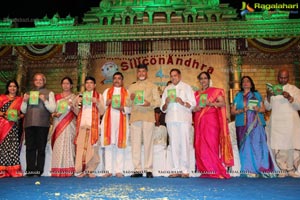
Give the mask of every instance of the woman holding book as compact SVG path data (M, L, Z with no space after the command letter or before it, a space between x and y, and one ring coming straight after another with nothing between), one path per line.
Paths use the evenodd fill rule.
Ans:
M73 175L75 170L75 148L74 141L76 130L76 118L73 112L73 103L76 97L76 95L72 93L73 83L72 79L68 77L64 77L61 81L62 92L55 95L56 104L57 106L55 111L52 115L53 119L53 131L51 140L52 152L52 159L51 176L56 177L69 177Z
M265 177L269 176L269 173L274 171L274 165L272 161L271 156L267 144L267 140L265 130L264 128L266 124L264 118L263 114L265 111L264 105L262 102L262 97L259 92L255 91L255 86L253 80L248 76L244 76L241 80L240 86L241 90L237 93L234 99L233 105L231 109L231 113L236 116L235 119L237 139L240 157L241 165L241 172L242 176L251 177L257 177L261 176Z
M19 121L23 116L20 111L20 109L22 102L22 98L18 94L19 88L18 83L14 80L12 80L7 82L6 86L6 90L5 94L0 95L0 147L1 156L0 157L0 178L7 177L19 177L23 176L20 161L19 153L21 128L20 121Z
M219 88L210 87L210 75L206 72L201 72L197 77L200 82L201 86L200 90L199 90L194 93L196 100L197 106L193 109L194 113L194 120L195 140L194 140L196 164L197 169L201 174L200 178L218 178L222 179L231 177L226 170L226 166L233 166L233 155L230 137L226 115L226 107L224 90Z

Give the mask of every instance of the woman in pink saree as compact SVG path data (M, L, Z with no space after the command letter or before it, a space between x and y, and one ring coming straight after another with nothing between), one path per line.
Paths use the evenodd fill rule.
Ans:
M197 169L201 174L200 178L220 178L218 179L230 178L230 175L226 172L226 167L233 166L233 155L230 137L226 115L226 107L224 90L219 88L209 87L210 77L209 73L205 72L201 72L197 77L200 82L202 88L195 92L195 96L197 105L194 109L194 120L195 140L194 140L196 164Z

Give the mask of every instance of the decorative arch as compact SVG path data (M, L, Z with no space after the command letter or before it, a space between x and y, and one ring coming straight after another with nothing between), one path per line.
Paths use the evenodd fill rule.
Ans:
M247 39L248 43L261 51L269 53L277 53L282 52L290 48L299 42L300 38L262 38L258 38L256 39Z
M63 45L28 45L26 46L22 46L16 47L16 49L20 54L28 59L36 61L42 60L50 58L56 54L57 52L61 51Z

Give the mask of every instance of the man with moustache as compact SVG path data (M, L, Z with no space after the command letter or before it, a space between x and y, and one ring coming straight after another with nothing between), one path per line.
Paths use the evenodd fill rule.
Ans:
M147 178L153 178L153 144L154 139L153 136L153 132L155 125L155 121L154 108L160 105L160 95L157 86L151 82L147 78L148 66L144 64L139 64L137 67L137 79L136 83L130 85L128 89L130 93L130 100L129 105L131 105L130 127L132 154L132 159L134 167L134 172L131 176L132 178L139 177L143 177L143 173L145 170ZM141 160L142 140L144 147L144 171L142 168ZM142 101L138 103L134 100L139 97Z

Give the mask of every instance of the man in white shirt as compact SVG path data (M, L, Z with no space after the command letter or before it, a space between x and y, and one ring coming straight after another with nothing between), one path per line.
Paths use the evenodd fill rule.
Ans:
M196 105L196 101L194 96L194 92L191 86L181 81L181 71L178 69L171 69L170 76L172 83L168 86L165 89L162 96L162 100L160 108L166 115L165 119L167 126L167 130L169 135L173 165L172 174L168 177L173 178L178 177L187 178L189 177L190 165L190 152L189 148L190 144L189 139L190 131L192 128L192 108Z
M123 173L125 162L125 149L128 145L129 127L129 119L128 115L130 112L130 108L126 106L126 102L128 102L129 98L129 93L127 89L123 87L123 80L124 78L122 72L116 72L113 76L113 86L105 90L103 94L104 103L106 111L102 119L101 124L101 146L104 147L104 154L105 174L101 177L110 177L113 175L120 178L124 176Z
M278 72L278 80L279 84L283 86L283 91L282 95L277 95L275 96L273 92L267 89L267 97L264 102L265 106L267 110L272 110L269 126L270 126L270 134L269 143L275 155L275 159L277 164L281 171L279 177L291 176L292 177L300 177L299 175L295 173L295 169L298 166L294 166L294 156L296 152L296 149L300 150L300 119L298 114L298 110L300 110L300 90L296 86L288 84L289 78L289 72L285 69L283 69Z

